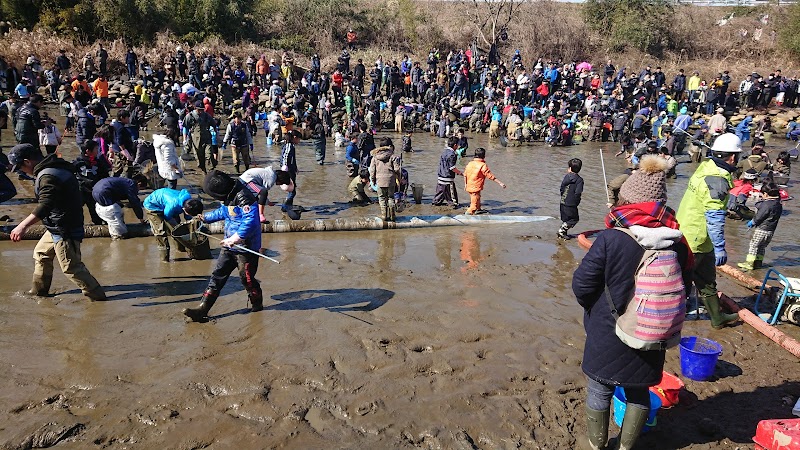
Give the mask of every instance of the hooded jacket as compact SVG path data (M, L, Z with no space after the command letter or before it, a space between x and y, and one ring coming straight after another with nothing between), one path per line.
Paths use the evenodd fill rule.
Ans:
M370 167L370 176L371 182L381 188L386 188L396 184L400 176L401 166L401 161L399 157L394 156L394 148L387 146L377 148L372 152L373 156Z
M691 268L687 266L688 250L685 245L680 244L681 232L667 227L651 228L632 226L629 230L636 236L636 240L620 230L610 229L600 233L574 273L572 287L578 302L584 309L584 325L586 336L582 366L583 371L588 377L605 384L632 388L653 386L660 382L666 351L641 351L629 347L618 338L615 332L615 322L606 298L606 285L616 309L621 312L625 310L635 286L635 274L645 248L675 250L682 268L684 284L691 287Z
M736 169L717 158L710 158L700 164L690 179L688 185L677 212L676 218L681 225L681 230L686 238L693 253L709 253L715 250L719 252L725 250L724 226L729 190L733 187L731 173Z
M33 170L36 177L35 192L38 205L32 213L42 221L45 226L52 234L68 238L80 240L84 237L83 199L78 181L75 175L75 166L52 153L42 160Z

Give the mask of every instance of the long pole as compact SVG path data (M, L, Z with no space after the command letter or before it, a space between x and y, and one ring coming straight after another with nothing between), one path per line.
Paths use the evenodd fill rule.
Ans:
M247 248L235 243L233 247L253 254L271 261L280 265L280 261L273 258L267 256L263 254ZM208 234L201 231L197 231L198 234L211 238L219 242L223 240Z
M610 197L608 191L608 184L605 166L604 163L604 158L602 149L600 149L600 153L601 165L603 173L604 180L605 186L605 190L607 198L607 202L611 204Z

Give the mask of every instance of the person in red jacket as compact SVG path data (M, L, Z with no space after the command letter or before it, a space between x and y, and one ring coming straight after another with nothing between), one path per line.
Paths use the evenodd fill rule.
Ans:
M341 106L342 94L342 88L344 79L343 75L339 69L337 68L332 75L332 88L334 95L334 104L337 106Z

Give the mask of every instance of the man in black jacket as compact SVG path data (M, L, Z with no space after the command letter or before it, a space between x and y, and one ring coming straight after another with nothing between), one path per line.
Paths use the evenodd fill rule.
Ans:
M39 110L44 104L44 100L42 96L38 94L33 94L27 103L22 106L17 114L17 121L15 127L15 136L19 144L29 144L41 153L39 142L38 130L44 128L44 124L39 114Z
M38 203L37 208L10 233L11 241L17 242L21 240L29 227L37 222L42 221L47 230L39 241L34 250L34 271L32 285L29 295L48 296L52 280L54 259L58 261L64 274L80 288L84 295L94 301L101 301L107 299L103 289L81 261L80 245L84 236L83 201L73 165L54 154L49 155L43 160L40 151L28 144L21 144L14 147L9 155L9 160L13 166L12 170L20 170L25 173L36 177L35 192Z

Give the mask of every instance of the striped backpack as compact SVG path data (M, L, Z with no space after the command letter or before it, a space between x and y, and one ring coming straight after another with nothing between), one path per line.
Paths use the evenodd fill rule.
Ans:
M676 251L667 249L658 250L645 249L635 274L635 285L634 290L621 315L615 306L607 286L604 291L616 323L615 331L620 340L631 348L642 350L664 350L678 344L685 316L686 302L686 291L682 276L682 271ZM615 228L634 238L629 229Z

